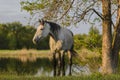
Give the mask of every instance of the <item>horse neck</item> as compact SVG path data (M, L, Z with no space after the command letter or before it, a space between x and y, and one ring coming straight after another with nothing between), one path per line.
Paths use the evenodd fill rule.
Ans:
M51 24L50 25L50 37L51 35L56 42L58 40L58 36L61 29L62 28L58 25L53 23Z
M56 42L58 39L58 32L56 31L57 32L50 31L50 37L52 37Z

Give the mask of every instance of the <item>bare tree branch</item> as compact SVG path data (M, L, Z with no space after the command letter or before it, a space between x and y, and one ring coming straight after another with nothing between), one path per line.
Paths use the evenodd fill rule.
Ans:
M112 16L117 10L116 8L112 13Z
M76 22L76 23L81 21L85 16L88 12L92 11L96 14L103 20L105 18L103 18L101 13L96 11L94 8L89 8L91 9L86 10L81 14L80 15L80 20Z
M97 17L98 16L103 20L104 19L101 13L96 11L94 8L91 8L87 10L82 13L79 21L76 22L76 23L81 21L85 16L88 12L92 10L96 15L97 13ZM115 26L112 20L111 22L112 24L115 29Z
M56 20L58 20L62 19L69 11L73 4L75 0L73 0L67 10L63 13L61 17Z
M86 8L81 10L81 9L79 10L83 13L80 14L76 13L78 17L77 16L78 20L74 23L77 23L84 19L84 18L89 11L92 11L89 9L91 9L96 2L97 1L94 2L93 0L93 3L86 7L84 7ZM79 6L78 7L79 9Z
M104 17L103 19L102 14L97 12L95 9L92 9L103 21ZM115 29L115 26L112 20L111 22L112 24Z
M96 10L92 8L91 11L92 9L94 13L95 12L102 20L105 18L103 18L101 13L96 11Z

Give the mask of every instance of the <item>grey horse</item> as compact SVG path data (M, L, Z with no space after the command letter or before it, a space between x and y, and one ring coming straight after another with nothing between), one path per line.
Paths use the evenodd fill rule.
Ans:
M69 75L73 74L71 73L72 61L72 56L76 54L76 53L73 49L74 40L73 39L73 33L69 30L66 28L64 28L57 24L52 22L42 20L38 21L40 22L40 25L39 25L35 34L33 38L33 43L35 43L35 44L39 42L41 40L49 35L50 37L49 43L51 52L53 54L54 68L54 76L56 76L56 68L57 64L56 57L56 53L60 54L59 55L59 57L58 61L59 59L58 66L59 66L58 75L60 75L61 73L61 68L62 70L62 75L64 76L65 74L65 62L64 58L65 56L65 52L67 52L69 57Z

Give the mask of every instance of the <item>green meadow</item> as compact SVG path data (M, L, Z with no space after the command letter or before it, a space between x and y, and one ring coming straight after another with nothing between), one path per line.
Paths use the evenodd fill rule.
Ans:
M73 59L73 63L80 65L84 65L83 66L87 64L89 65L90 71L92 71L92 73L88 75L80 74L79 74L72 76L56 77L52 77L43 75L39 76L35 76L30 74L24 74L20 75L14 72L11 72L11 69L9 73L5 72L1 72L0 75L0 80L22 80L20 79L25 80L119 80L120 78L119 72L118 74L108 75L102 75L99 73L98 72L98 68L100 67L101 63L101 54L97 51L94 50L94 51L89 50L85 49L83 49L81 50L76 51L78 52L78 56L74 57ZM19 59L19 60L24 62L31 61L36 61L37 58L43 59L47 59L47 57L49 61L50 60L52 59L52 55L51 55L49 50L36 50L32 49L28 50L27 49L23 49L21 50L0 50L0 58L10 58ZM42 61L45 63L47 62ZM39 62L38 62L39 64L41 63ZM30 69L32 70L31 67ZM47 63L48 65L48 62Z
M8 75L0 75L0 80L120 80L120 75L103 75L105 76L98 74L92 74L94 75L84 76L72 76L58 77L41 77L27 76L22 76Z

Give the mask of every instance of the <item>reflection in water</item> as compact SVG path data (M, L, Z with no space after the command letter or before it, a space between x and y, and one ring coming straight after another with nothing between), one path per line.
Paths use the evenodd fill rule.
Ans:
M0 71L1 73L4 72L11 73L15 74L13 73L20 75L26 75L24 74L29 75L35 75L38 71L39 70L43 68L45 72L47 71L48 72L52 70L52 62L45 58L40 59L36 59L36 61L32 62L34 61L29 61L23 62L18 59L8 58L1 58L0 61Z
M24 60L21 61L20 59L12 58L1 58L0 61L0 74L4 73L7 74L5 73L10 74L25 75L43 76L53 76L53 72L52 68L53 70L52 63L53 65L52 61L47 58L38 58L32 61L28 60L24 61ZM74 75L87 74L87 75L91 73L90 69L89 71L89 66L87 65L83 66L79 66L74 64L72 68L72 74ZM66 65L66 76L68 73L69 67Z

